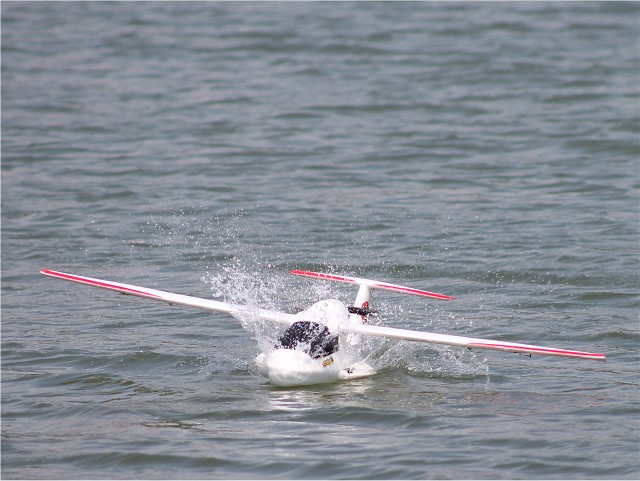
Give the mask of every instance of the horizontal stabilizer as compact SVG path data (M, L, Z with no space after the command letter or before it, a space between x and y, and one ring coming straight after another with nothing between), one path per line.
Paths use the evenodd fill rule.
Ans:
M446 295L417 289L374 280L360 278L340 275L329 274L298 270L291 270L291 273L295 275L310 277L319 279L335 281L355 284L360 286L363 285L373 289L384 289L402 293L415 295L442 300L452 300L456 298Z

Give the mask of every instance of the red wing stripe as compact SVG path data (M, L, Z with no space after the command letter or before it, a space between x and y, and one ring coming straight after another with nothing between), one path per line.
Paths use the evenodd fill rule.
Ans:
M352 278L335 275L322 273L318 273L309 271L295 270L291 270L291 274L297 275L318 278L323 279L340 281L352 283L356 283L356 281Z
M93 279L80 276L77 276L47 269L44 269L40 272L45 275L61 279L84 284L96 287L113 290L138 296L151 298L162 299L162 297L156 294L131 288L118 284L95 280Z
M569 350L550 348L530 346L489 343L481 343L478 342L474 343L470 343L469 346L470 346L509 350L507 349L521 350L519 351L525 350L534 353L542 353L554 355L571 356L598 359L604 359L607 357L603 354Z
M381 283L373 285L378 287L396 291L400 292L411 293L411 294L434 298L444 300L452 300L456 298L451 296L446 295L412 288L401 286L392 285Z

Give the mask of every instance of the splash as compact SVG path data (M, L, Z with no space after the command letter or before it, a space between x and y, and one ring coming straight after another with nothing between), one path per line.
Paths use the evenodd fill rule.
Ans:
M201 280L209 286L214 297L222 298L226 302L240 305L244 307L238 318L244 329L252 333L257 342L261 352L265 352L273 346L280 332L281 327L270 322L262 320L256 315L258 309L280 310L286 312L291 312L291 299L287 299L286 294L292 291L286 287L286 281L280 271L272 270L270 263L262 266L244 262L241 258L236 257L218 273L208 272Z
M160 221L150 221L142 231L148 239L149 233L168 263L183 266L186 259L204 271L201 280L210 288L212 297L246 307L238 318L244 329L249 332L257 343L258 353L253 343L246 343L234 365L252 365L253 355L271 350L283 330L281 326L259 319L255 314L258 308L294 313L300 312L319 300L333 298L351 306L356 293L353 289L337 283L303 280L289 274L289 268L298 267L290 262L298 256L283 249L276 249L272 246L282 242L281 236L271 240L270 234L255 228L255 222L247 212L222 212L212 218L207 211L190 210L174 212ZM436 376L472 376L486 374L488 366L481 356L463 349L401 341L394 341L373 337L365 337L360 344L347 354L354 364L361 362L369 363L376 371L401 369L412 374ZM406 319L425 318L425 304L394 294L382 295L375 292L372 299L375 307L382 313L379 318L372 319L372 323L396 327L406 327ZM471 323L429 306L428 323L418 328L437 332L455 327L468 327ZM313 265L314 270L368 277L370 272L362 272L363 267L355 268L333 259ZM377 263L375 269L393 271L387 263L391 262L386 256L383 264Z
M252 315L259 307L294 313L299 312L320 299L339 298L347 305L353 302L354 290L328 283L313 281L302 281L289 275L288 271L274 268L268 263L245 262L238 257L217 273L210 273L202 279L210 286L214 296L223 297L225 301L247 306L240 320L244 328L253 334L261 353L271 350L281 332L282 328ZM484 375L488 372L487 362L480 354L460 348L437 345L427 345L406 341L389 340L365 335L358 345L350 346L346 355L352 365L363 363L370 365L375 371L401 369L412 374L445 377L464 377ZM393 325L390 319L403 319L404 310L401 297L394 302L386 295L375 307L381 311L390 315L373 322ZM449 314L432 320L431 329L445 321L449 327L466 323ZM436 310L437 317L443 315Z

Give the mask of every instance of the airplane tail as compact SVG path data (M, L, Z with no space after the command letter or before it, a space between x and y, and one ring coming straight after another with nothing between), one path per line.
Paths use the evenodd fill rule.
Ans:
M362 278L306 271L298 270L291 270L291 273L295 275L310 277L325 280L329 280L355 284L360 286L360 290L356 299L356 306L360 301L365 302L371 294L366 292L372 289L384 289L406 294L416 295L441 300L453 300L455 297L394 284ZM366 287L366 289L361 288Z
M456 298L446 295L403 286L369 279L299 270L291 270L291 274L325 280L343 282L358 285L359 289L353 307L348 309L353 319L357 319L360 315L362 323L366 323L370 315L376 313L370 307L372 289L380 289L389 290L401 293L421 296L441 300L452 300Z

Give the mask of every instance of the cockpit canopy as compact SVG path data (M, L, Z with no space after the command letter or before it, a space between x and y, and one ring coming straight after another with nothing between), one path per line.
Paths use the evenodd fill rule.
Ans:
M299 321L293 323L287 328L274 347L276 349L296 349L307 353L314 359L319 359L337 352L339 348L339 336L331 334L330 330L325 326L318 323L307 321Z

